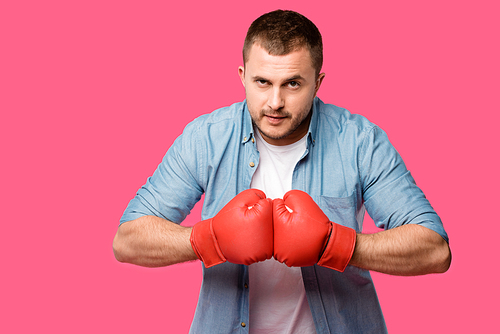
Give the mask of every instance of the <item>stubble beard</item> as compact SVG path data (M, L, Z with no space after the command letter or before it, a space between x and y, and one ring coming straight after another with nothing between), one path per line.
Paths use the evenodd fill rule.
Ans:
M255 128L257 128L260 133L265 137L269 138L273 140L280 140L285 138L293 134L300 126L306 122L308 123L312 114L312 102L309 108L309 112L300 112L300 118L293 120L292 124L290 125L290 129L286 132L282 134L278 135L273 135L262 130L257 123L252 116L252 122ZM262 109L260 113L261 119L270 114L277 116L281 116L290 117L290 113L282 110L278 111L266 110Z

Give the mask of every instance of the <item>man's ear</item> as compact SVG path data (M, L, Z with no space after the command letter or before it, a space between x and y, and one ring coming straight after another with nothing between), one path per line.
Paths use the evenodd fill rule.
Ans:
M245 87L244 75L245 73L244 74L245 69L244 66L239 66L238 71L241 81L244 87Z
M326 74L324 73L320 73L318 76L317 80L316 78L315 89L315 97L319 89Z

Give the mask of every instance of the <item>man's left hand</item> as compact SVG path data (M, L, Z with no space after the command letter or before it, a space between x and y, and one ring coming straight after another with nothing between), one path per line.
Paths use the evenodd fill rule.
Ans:
M299 190L291 190L284 195L283 199L274 199L273 204L274 244L274 258L290 267L295 266L311 266L315 264L343 272L349 262L353 253L356 240L356 230L331 222L328 218L308 194Z

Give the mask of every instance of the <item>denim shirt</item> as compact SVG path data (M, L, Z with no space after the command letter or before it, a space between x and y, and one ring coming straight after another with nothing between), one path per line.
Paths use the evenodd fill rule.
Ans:
M416 184L399 155L382 130L362 116L351 114L345 109L324 103L315 97L307 139L306 152L294 168L292 188L308 192L332 222L350 227L361 233L365 208L378 227L388 229L407 224L419 224L435 231L449 241L440 219ZM259 162L251 118L244 101L201 116L186 126L181 136L177 138L154 173L130 202L121 219L121 223L147 215L155 215L177 223L181 223L204 193L202 219L211 218L238 193L249 188L252 176ZM368 271L349 265L343 273L315 265L301 268L306 293L315 324L317 333L383 333L387 331L373 283ZM247 333L249 328L249 279L247 266L227 262L207 269L203 265L203 280L197 306L190 333Z

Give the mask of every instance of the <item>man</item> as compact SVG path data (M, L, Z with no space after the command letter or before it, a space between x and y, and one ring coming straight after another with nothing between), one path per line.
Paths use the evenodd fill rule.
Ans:
M168 151L155 173L138 192L125 211L113 243L116 258L120 261L151 267L163 266L199 259L203 262L203 280L198 305L191 328L191 333L227 333L231 332L280 333L382 333L387 331L369 272L373 270L394 275L415 275L444 272L449 268L451 255L442 223L418 187L383 131L362 117L332 105L324 104L316 95L325 76L321 71L323 58L321 34L313 23L298 13L278 10L261 16L249 27L243 51L244 65L238 70L246 93L245 101L200 117L189 124ZM201 221L192 228L179 225L204 192L205 196ZM377 225L386 230L369 235L360 234L365 207Z

